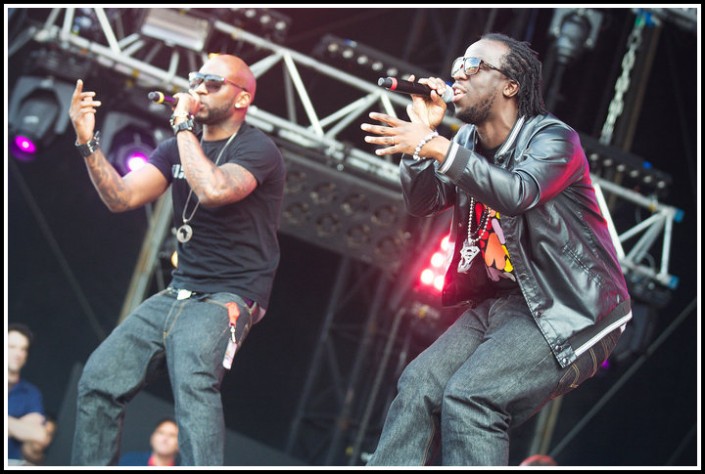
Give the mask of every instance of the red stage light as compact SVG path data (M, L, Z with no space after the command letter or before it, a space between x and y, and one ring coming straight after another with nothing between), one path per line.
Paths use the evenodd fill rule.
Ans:
M449 251L450 245L449 240L449 236L445 236L438 244L438 249L432 253L429 259L428 264L424 266L419 276L417 290L429 292L435 296L439 295L443 288L445 273L445 265L449 256Z

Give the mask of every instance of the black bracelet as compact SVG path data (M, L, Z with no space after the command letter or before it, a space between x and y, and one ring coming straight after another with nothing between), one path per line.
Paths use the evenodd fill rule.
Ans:
M175 135L182 131L186 130L192 132L193 132L194 127L194 123L193 119L189 119L176 125L172 125L172 128Z
M193 115L182 113L178 114L172 114L170 118L170 124L175 135L180 131L187 130L193 132L194 124ZM176 125L175 122L176 118L180 117L186 117L187 120Z
M83 158L87 158L94 153L100 148L100 131L96 131L93 137L85 144L80 144L76 141L75 145L79 152Z

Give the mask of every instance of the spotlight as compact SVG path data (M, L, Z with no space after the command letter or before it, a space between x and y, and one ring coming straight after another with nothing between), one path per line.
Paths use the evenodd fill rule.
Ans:
M329 250L387 269L398 267L403 259L408 242L407 225L407 215L400 192L374 185L350 173L344 173L326 163L325 156L316 156L310 150L287 144L281 147L287 168L287 175L282 212L281 231L311 243L315 243Z
M140 9L106 8L74 8L73 22L71 28L71 34L99 42L105 40L105 30L101 20L95 10L101 10L110 25L125 24L132 25L134 21L138 19L141 11ZM78 77L86 77L84 76L75 76Z
M602 17L601 13L589 9L580 8L576 9L555 9L552 23L549 29L550 35L556 38L550 50L543 77L547 79L544 83L545 91L544 97L546 107L549 111L553 111L561 96L560 92L564 74L570 64L580 57L585 49L592 49L595 45Z
M399 76L405 79L413 74L417 77L428 77L437 75L384 53L349 39L344 39L331 35L325 35L313 51L313 55L330 61L341 67L359 74L372 77L379 77L380 72L385 71L387 76Z
M436 250L431 255L428 261L419 274L418 283L415 287L415 290L420 293L425 293L433 299L438 299L443 288L444 284L446 262L450 252L449 236L445 236L439 243Z
M10 146L14 156L22 160L31 160L33 156L51 143L55 137L62 134L66 131L69 120L68 111L74 86L51 77L21 76L18 81L13 91L9 106L9 129L11 137Z
M554 46L557 52L559 63L567 64L571 62L581 54L584 48L593 49L596 43L602 20L602 14L595 10L582 8L574 9L560 9L556 9L549 29L550 34L556 38Z
M118 171L121 175L125 175L142 167L147 163L149 154L154 150L155 146L144 142L145 137L144 133L131 128L124 129L115 136L116 141L110 150L108 155L108 159Z
M37 150L37 146L33 140L30 137L22 135L17 135L14 140L14 144L21 153L30 155L34 155Z
M140 168L146 164L151 153L162 140L168 136L166 129L158 128L146 121L125 113L112 111L107 114L101 131L102 137L101 144L108 160L122 176Z
M586 134L580 133L581 141L589 159L591 173L611 181L619 180L620 184L629 188L637 187L648 193L654 193L660 196L666 196L673 181L671 176L654 168L652 164L641 157L608 145L604 145L597 139Z
M141 138L139 134L134 134L135 143L128 145L126 149L119 151L118 154L124 156L123 161L128 172L135 171L143 167L148 162L148 154L151 150L141 143Z
M409 314L414 317L411 330L417 344L423 349L436 339L456 320L460 312L455 308L446 308L441 305L442 294L445 283L445 272L452 255L453 246L450 241L450 235L442 233L428 235L429 248L417 252L422 265L413 265L413 269L418 272L410 294L406 300L412 303L408 306ZM442 219L436 224L443 228L447 228Z
M265 8L231 8L234 16L233 22L240 27L277 43L282 43L285 39L291 23L291 19L287 16L280 13L274 10Z
M159 40L170 46L179 46L197 52L203 51L211 31L211 26L209 20L185 14L171 9L161 8L148 8L144 16L140 31L142 35Z

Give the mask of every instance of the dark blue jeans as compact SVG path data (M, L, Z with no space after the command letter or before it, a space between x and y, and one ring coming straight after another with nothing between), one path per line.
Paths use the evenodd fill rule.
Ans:
M444 334L406 367L398 382L398 393L390 407L377 448L367 465L425 465L431 460L440 441L441 464L460 466L507 466L509 457L509 428L527 420L551 399L568 392L596 373L600 365L612 351L621 332L618 328L579 357L575 363L564 369L557 363L521 295L512 295L504 298L487 300L474 309L466 311Z
M119 457L120 436L126 405L155 373L166 365L174 395L175 415L179 428L179 446L182 465L222 465L224 460L225 430L220 388L226 370L223 366L223 357L231 335L227 304L236 302L240 313L236 332L238 347L242 344L251 326L250 312L241 297L228 293L199 294L178 301L176 290L167 289L147 299L106 338L88 359L78 385L77 415L72 456L72 465L115 465Z

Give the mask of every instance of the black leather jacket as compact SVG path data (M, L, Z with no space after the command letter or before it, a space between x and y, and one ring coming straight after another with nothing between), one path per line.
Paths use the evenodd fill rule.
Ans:
M500 213L502 229L516 279L533 316L560 365L565 368L593 344L610 332L624 325L631 317L630 301L626 283L606 223L598 207L590 176L588 163L577 132L550 114L527 119L520 118L491 162L475 152L476 130L473 125L464 125L454 138L444 163L439 166L435 160L415 161L404 155L400 165L402 189L408 212L416 216L432 216L453 206L454 212L451 233L456 255L467 232L468 194ZM453 305L463 300L463 295L445 291L442 304ZM445 281L453 281L457 268L449 266Z

